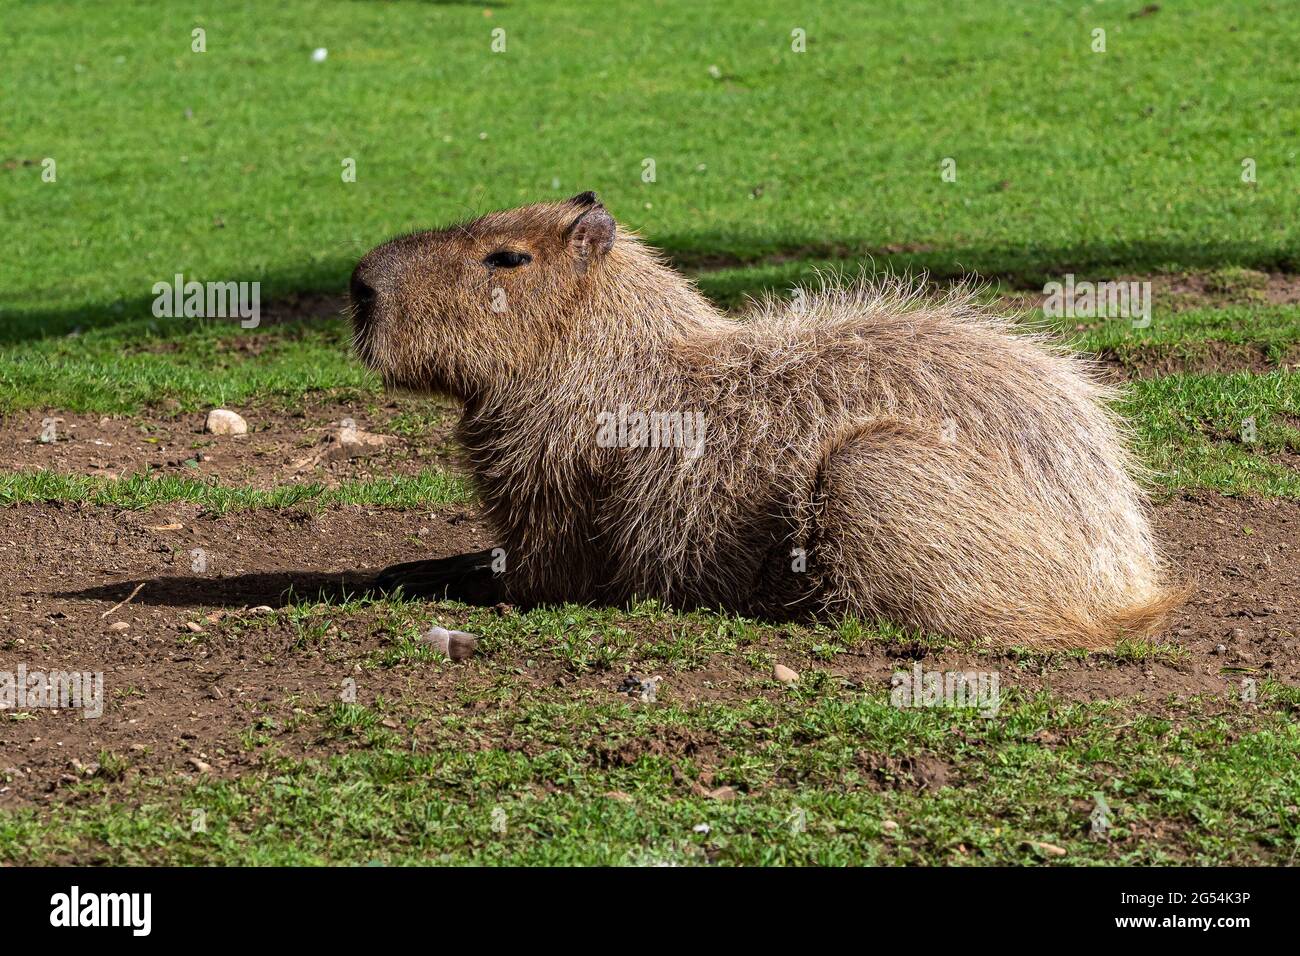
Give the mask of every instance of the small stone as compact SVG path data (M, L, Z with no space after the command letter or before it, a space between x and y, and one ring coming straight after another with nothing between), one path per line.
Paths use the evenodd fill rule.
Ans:
M394 730L399 729L400 725L398 721L392 718L385 718L380 721L381 725L389 729L393 729Z
M260 615L274 614L275 612L274 608L266 605L263 605L254 607L249 610L249 614Z
M773 676L779 681L788 685L798 683L800 676L798 672L782 664L775 664L773 671Z
M242 435L248 432L247 422L235 412L225 409L215 409L209 412L205 424L205 432L217 435Z
M195 757L190 757L187 763L200 773L207 773L211 771L211 766L207 763Z
M463 660L475 654L477 647L478 639L476 635L466 632L448 630L438 626L433 626L421 636L421 640L432 645L453 661Z
M1227 650L1227 646L1221 643L1215 646L1212 653L1219 655L1226 654Z
M193 633L203 633L203 627L195 621L189 621L184 624L185 629Z
M370 447L380 447L394 441L393 437L370 432L351 426L346 426L339 429L334 438L341 446Z
M645 678L640 681L638 697L642 703L655 703L657 700L657 690L662 678L655 675L655 677Z
M887 832L891 832L898 829L899 824L895 821L887 819L883 821L882 820L881 829Z
M125 621L120 621L112 623L108 626L108 630L114 632L123 632L129 630L130 624Z
M1040 842L1028 841L1028 846L1038 850L1047 856L1060 857L1065 856L1067 851L1062 847L1052 844L1044 842Z
M737 795L735 789L729 786L722 786L708 792L707 796L713 799L724 801L729 801L734 800Z
M706 835L711 832L711 828L709 824L703 822L696 825L692 828L695 833Z

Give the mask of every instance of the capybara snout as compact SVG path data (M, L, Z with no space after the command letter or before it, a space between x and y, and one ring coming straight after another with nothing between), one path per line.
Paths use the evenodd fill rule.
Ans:
M592 193L583 193L566 202L545 204L485 216L470 222L399 237L369 251L352 276L354 325L359 353L389 384L464 397L492 388L501 379L532 367L541 352L565 347L574 341L584 296L601 273L618 227Z

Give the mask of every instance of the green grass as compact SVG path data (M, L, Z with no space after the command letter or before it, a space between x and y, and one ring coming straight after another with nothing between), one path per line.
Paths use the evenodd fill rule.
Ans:
M232 335L228 325L215 321L178 324L149 319L96 329L82 333L21 342L0 350L0 411L37 407L51 407L76 412L122 413L172 401L189 410L242 404L251 398L295 400L312 391L330 390L340 398L378 395L379 383L350 353L347 330L341 321L286 325Z
M111 479L38 471L0 475L0 505L53 500L82 501L119 508L142 509L158 504L179 501L198 503L213 514L258 507L283 508L337 504L361 504L401 508L415 508L469 501L472 493L461 479L439 471L424 471L419 476L346 481L333 488L314 483L283 485L269 491L230 486L181 477L138 474L127 478Z
M152 285L179 272L198 279L263 280L265 297L303 289L342 289L349 266L365 247L396 232L528 200L598 188L618 216L688 264L873 256L890 264L1035 276L1090 269L1294 265L1300 219L1295 133L1300 117L1300 33L1279 28L1286 13L1272 1L1187 0L1136 20L1123 4L893 2L874 4L756 2L726 13L685 1L629 8L601 3L478 5L297 0L272 8L247 0L202 13L183 3L121 4L20 3L0 41L6 111L0 122L0 193L9 227L0 268L5 337L13 339L147 317ZM207 53L191 53L191 30L207 30ZM1107 29L1107 52L1091 52L1092 29ZM506 30L507 52L491 53L492 29ZM807 53L791 50L792 29L807 30ZM1257 183L1241 181L1244 157L1257 161ZM942 159L957 160L957 181L941 180ZM55 183L40 178L46 156L58 163ZM357 161L357 182L340 178L346 157ZM641 180L646 157L656 160L656 182ZM310 62L314 47L330 49L325 63Z
M676 614L647 602L624 612L570 606L505 616L454 605L438 606L439 618L462 618L483 637L480 658L453 666L428 653L379 655L361 668L398 668L423 686L431 669L451 668L437 693L345 702L292 699L293 717L253 716L241 740L252 767L231 781L131 775L130 756L102 754L100 774L74 786L76 799L0 815L0 860L26 864L59 862L288 865L330 863L612 865L1286 863L1300 847L1300 773L1291 757L1299 743L1296 689L1261 680L1257 702L1211 696L1143 703L1127 699L1081 703L1005 689L996 720L960 708L895 708L878 684L859 685L806 665L798 687L781 688L769 677L772 658L825 660L907 636L851 620L836 626L778 626L710 612ZM317 648L332 624L341 650L354 625L384 632L399 651L431 605L372 596L321 603L307 596L271 615L223 620L219 639L244 641L248 630L290 625L311 640L292 644L288 654ZM658 702L647 706L615 691L627 672L664 674ZM968 649L1000 672L1051 668L1055 655L1000 656L996 651ZM1127 645L1094 657L1098 667L1164 658L1160 647ZM679 687L688 674L704 670L718 676L714 699L686 703ZM333 755L307 759L285 756L283 742L302 732ZM1108 835L1097 839L1088 826L1099 793L1110 809ZM726 678L717 668L743 661L754 671L750 679ZM563 683L528 676L551 665L569 676ZM923 787L915 762L932 768ZM1064 857L1050 856L1043 843L1065 849Z
M1166 488L1205 487L1231 493L1252 492L1300 498L1300 471L1295 467L1300 453L1300 380L1292 373L1197 375L1178 374L1134 382L1123 408L1135 427L1140 455L1155 472L1155 481Z
M824 680L820 691L689 706L609 702L609 694L523 692L504 684L486 713L447 703L390 731L380 724L384 704L325 704L314 719L348 751L328 759L299 761L274 757L273 733L247 739L266 756L263 767L232 781L188 783L152 778L121 788L101 780L79 785L80 799L45 810L0 815L0 859L27 864L73 860L131 864L498 863L521 864L1027 864L1048 861L1039 843L1063 847L1063 863L1286 863L1300 847L1300 772L1291 758L1300 742L1287 694L1266 688L1257 710L1241 705L1207 716L1191 701L1182 720L1145 716L1122 701L1072 705L1043 696L1014 700L992 721L959 710L897 710L879 692L863 693ZM905 770L873 769L918 754L947 767L947 785L916 790ZM1099 793L1111 809L1109 840L1092 838L1087 824ZM738 794L727 802L696 791L700 779ZM194 811L203 811L206 831L192 832Z
M1300 342L1300 307L1288 305L1282 306L1233 305L1217 308L1200 307L1175 312L1162 309L1157 301L1149 327L1135 329L1128 319L1100 321L1096 328L1076 333L1068 328L1075 320L1057 323L1067 326L1061 333L1079 349L1094 352L1109 350L1123 351L1153 346L1184 346L1190 351L1207 342L1220 342L1257 347L1264 356L1281 356L1286 348Z

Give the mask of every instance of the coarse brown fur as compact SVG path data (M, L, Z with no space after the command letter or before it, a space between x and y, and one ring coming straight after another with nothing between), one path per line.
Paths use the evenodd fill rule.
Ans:
M617 602L646 597L765 616L858 614L949 636L1034 648L1096 648L1155 630L1181 594L1167 585L1112 397L1083 361L979 307L966 289L929 299L901 280L798 291L792 301L765 300L741 318L720 313L655 252L614 222L591 193L570 200L500 212L452 228L400 237L368 253L353 276L357 350L392 385L451 395L465 406L458 433L490 523L505 550L507 593L518 602ZM704 427L693 439L674 429L650 433L637 414L683 413ZM523 265L501 259L507 252L529 255ZM622 432L603 427L616 417L629 426Z

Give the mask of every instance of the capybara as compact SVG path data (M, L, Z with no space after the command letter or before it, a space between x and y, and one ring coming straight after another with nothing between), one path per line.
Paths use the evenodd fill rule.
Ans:
M621 603L643 597L770 618L851 614L956 638L1032 648L1098 648L1152 632L1179 598L1155 546L1123 429L1110 406L1113 396L1081 359L979 306L965 289L930 298L902 279L797 290L792 300L767 299L737 318L720 312L654 250L617 224L592 192L562 202L535 204L392 240L366 254L350 279L356 350L388 385L451 397L464 406L457 435L499 549L447 560L396 565L378 578L380 588L496 596L522 604L573 602Z

